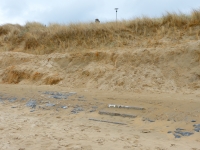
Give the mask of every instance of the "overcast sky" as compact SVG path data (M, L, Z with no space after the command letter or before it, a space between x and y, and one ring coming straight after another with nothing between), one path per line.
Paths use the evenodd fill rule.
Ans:
M200 0L0 0L0 25L8 23L12 23L24 24L27 22L39 22L44 24L55 23L59 23L66 24L70 23L87 22L92 22L97 18L103 22L114 21L116 13L114 8L119 8L118 13L118 20L127 19L132 19L136 17L145 16L154 17L158 17L162 15L167 12L178 12L189 13L193 9L200 9Z

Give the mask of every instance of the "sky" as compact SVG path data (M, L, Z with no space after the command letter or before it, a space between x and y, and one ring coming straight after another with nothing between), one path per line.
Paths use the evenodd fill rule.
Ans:
M177 12L188 13L195 9L200 9L200 0L0 0L0 26L7 23L24 25L28 22L39 22L46 25L50 23L68 24L73 23L78 23L82 22L86 23L91 22L98 18L102 22L106 22L115 21L116 17L116 12L113 8L119 8L117 14L117 20L128 20L143 16L152 17L157 17L161 16L167 12Z

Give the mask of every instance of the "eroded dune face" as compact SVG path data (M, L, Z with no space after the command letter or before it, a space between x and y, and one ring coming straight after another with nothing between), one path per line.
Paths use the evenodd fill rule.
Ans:
M106 50L96 51L94 50L78 52L70 52L62 54L58 53L54 53L47 55L36 55L17 52L4 52L0 53L0 78L2 83L17 84L38 84L36 85L47 84L49 85L56 84L69 87L82 88L95 88L100 89L136 91L144 90L151 91L173 91L175 92L183 90L198 90L200 86L200 41L194 40L195 41L183 42L173 46L171 41L164 45L165 46L146 48L134 48L126 50Z

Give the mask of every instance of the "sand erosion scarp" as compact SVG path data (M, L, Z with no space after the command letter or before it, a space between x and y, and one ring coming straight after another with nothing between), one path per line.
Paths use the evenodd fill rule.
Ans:
M91 51L87 51L61 54L57 53L47 55L39 55L27 54L19 52L2 52L0 58L1 73L0 77L2 83L23 84L57 84L70 87L96 88L101 89L137 91L143 90L156 91L175 91L183 89L197 90L200 86L200 74L199 70L200 60L200 41L191 41L187 43L178 44L174 47L170 46L166 47L150 48L143 48L124 50Z

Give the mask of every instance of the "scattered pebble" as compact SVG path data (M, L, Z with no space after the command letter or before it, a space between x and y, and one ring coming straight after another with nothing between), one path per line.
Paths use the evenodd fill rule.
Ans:
M171 144L171 147L175 146L175 144Z
M71 112L74 114L81 112L79 111L83 111L85 110L81 107L78 106L74 108Z
M36 100L31 99L31 100L26 103L26 105L27 107L36 108L37 103Z
M190 136L194 134L193 132L183 131L186 129L178 128L174 131L174 134L175 138L181 138L181 136ZM168 131L168 133L169 133L169 132Z
M174 132L183 136L189 136L195 133L189 132L177 131Z
M150 133L150 130L144 129L143 128L142 133Z
M26 100L26 98L21 98L21 101Z
M96 110L97 109L93 109L88 112L95 112Z
M175 130L184 130L186 129L178 128Z
M10 101L8 102L13 102L17 100L18 99L14 97L12 98L7 99Z
M17 106L13 106L10 108L17 108Z
M152 120L148 119L149 122L154 122L156 121Z
M42 94L50 95L51 98L58 99L68 99L68 97L73 95L77 93L73 92L65 93L55 92L47 91Z
M194 131L199 132L200 132L200 124L194 124L193 127L194 127Z
M66 106L61 106L61 108L65 109L69 108Z
M52 107L56 105L52 103L51 103L47 103L46 106L48 107Z
M78 101L87 101L84 99L78 99Z
M177 134L174 134L175 138L181 138L181 136Z
M148 118L143 118L142 121L156 122L154 121L156 120L152 120Z

